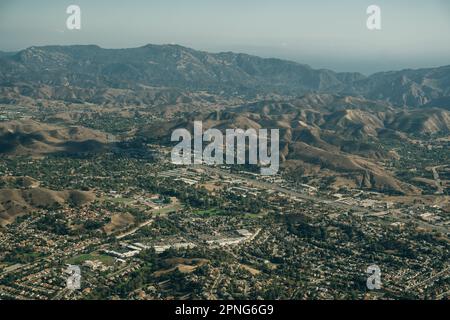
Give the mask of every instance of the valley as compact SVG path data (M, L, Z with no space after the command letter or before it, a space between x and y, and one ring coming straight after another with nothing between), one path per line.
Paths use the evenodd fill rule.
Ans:
M118 50L89 46L62 46L34 47L0 58L0 299L448 299L449 286L450 224L450 154L449 67L386 72L368 76L314 69L294 62L230 53L212 54L174 45L149 45L139 48ZM170 161L172 131L182 127L192 132L194 121L202 121L204 129L280 129L280 171L274 176L260 175L260 165L175 165ZM383 272L383 287L373 292L366 287L366 268L376 263ZM66 290L67 264L79 264L82 274L82 290Z

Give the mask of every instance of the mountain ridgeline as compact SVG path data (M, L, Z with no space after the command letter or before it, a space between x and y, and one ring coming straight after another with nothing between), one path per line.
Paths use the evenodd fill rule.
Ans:
M316 70L306 65L273 58L267 59L249 55L229 52L213 54L176 45L147 45L139 48L121 49L104 49L94 45L56 46L32 47L13 54L0 54L0 102L9 103L18 95L36 98L56 99L80 102L104 103L107 99L106 90L125 90L134 94L137 103L145 103L146 92L154 87L166 87L190 91L205 91L225 95L241 95L250 96L260 94L302 95L309 92L324 93L335 93L358 96L373 100L384 100L396 106L427 107L440 106L450 99L450 66L427 69L395 71L379 73L367 77L358 73L339 73L323 69Z

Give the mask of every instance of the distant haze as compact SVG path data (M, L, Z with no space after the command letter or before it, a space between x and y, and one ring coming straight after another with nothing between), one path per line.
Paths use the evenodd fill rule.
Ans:
M108 48L120 48L137 47L149 43L159 44L174 43L200 50L244 52L265 57L276 57L308 64L315 68L327 68L338 71L357 71L368 74L380 71L450 65L450 1L442 0L370 0L314 1L292 0L134 0L130 1L100 0L64 0L52 1L0 0L0 51L16 51L32 46L55 44L95 44ZM366 27L366 8L372 4L380 5L382 12L382 31L369 31ZM72 4L80 5L82 13L82 29L78 31L66 29L66 8Z

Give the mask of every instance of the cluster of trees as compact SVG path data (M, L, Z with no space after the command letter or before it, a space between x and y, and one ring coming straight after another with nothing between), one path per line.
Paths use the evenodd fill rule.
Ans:
M143 288L151 283L159 282L170 279L171 291L175 293L200 293L202 287L197 283L186 279L186 275L176 270L165 274L159 277L155 277L154 272L158 270L168 268L167 259L173 257L177 257L178 253L174 250L169 250L158 256L153 249L142 250L138 257L143 261L143 265L137 270L128 275L120 282L110 286L99 286L94 289L87 298L90 299L107 299L113 296L117 296L121 298L127 298L129 294L138 289Z
M287 219L287 225L289 232L290 232L300 237L309 239L313 239L317 240L322 241L326 240L328 236L327 231L325 226L319 225L315 225L309 222L308 219L303 216L298 216L297 219Z
M37 229L57 234L58 235L69 235L70 231L64 220L64 216L62 214L58 213L59 214L51 215L47 215L39 219L36 223L36 225Z
M40 256L40 254L36 252L35 252L33 248L29 246L24 246L26 247L17 247L12 251L6 254L4 258L4 261L8 263L30 263Z

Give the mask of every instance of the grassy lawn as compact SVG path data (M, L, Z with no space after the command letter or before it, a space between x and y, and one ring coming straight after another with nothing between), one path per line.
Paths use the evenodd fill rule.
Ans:
M106 202L110 202L116 204L128 204L134 201L134 199L127 198L121 197L115 198L117 197L112 197L107 195L105 196L100 198L100 201Z
M263 214L259 214L249 213L245 213L243 216L243 218L254 219L262 218L265 215Z
M151 211L153 215L158 216L160 215L169 213L174 212L181 208L181 206L177 203L178 204L173 204L169 205L166 207L154 210Z

